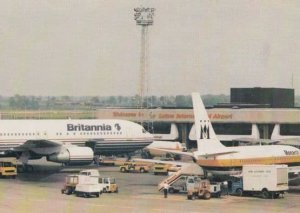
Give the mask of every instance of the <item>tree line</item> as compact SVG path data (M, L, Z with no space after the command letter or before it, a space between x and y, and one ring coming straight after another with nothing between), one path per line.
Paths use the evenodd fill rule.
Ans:
M107 107L121 107L136 108L140 107L153 108L191 108L192 104L191 95L161 96L147 96L142 98L138 95L132 96L107 96L103 97L99 96L82 96L78 97L74 96L31 96L15 95L10 97L0 96L0 109L5 110L72 110L93 109ZM219 103L229 103L231 97L227 95L205 95L202 96L204 104L207 106L213 106Z
M107 96L103 97L99 96L79 96L81 97L73 96L31 96L15 95L10 97L0 96L0 109L3 110L88 110L100 108L111 107L137 108L141 107L148 108L192 108L192 101L190 95L162 96L147 96L142 99L139 95L131 96ZM212 107L218 104L223 103L230 103L230 95L203 95L202 97L204 104L208 107ZM295 96L295 107L300 107L300 96Z

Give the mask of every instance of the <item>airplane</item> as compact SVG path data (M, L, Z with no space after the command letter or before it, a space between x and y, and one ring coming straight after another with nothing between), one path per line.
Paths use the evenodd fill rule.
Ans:
M20 160L25 168L29 160L39 159L45 156L48 161L72 165L89 165L93 160L94 154L105 155L128 153L141 149L152 143L154 137L140 125L131 121L106 119L91 119L75 120L70 119L66 120L0 120L0 157L14 156Z
M227 147L223 145L217 137L215 133L199 93L192 93L193 106L194 112L196 131L198 150L194 152L183 152L164 150L164 151L176 154L186 155L192 157L194 161L206 171L218 175L227 175L240 173L243 165L252 164L286 164L295 167L299 172L300 160L300 150L294 147L285 145L270 145L263 146L257 145L249 146Z
M179 151L186 151L186 147L181 144L180 142L176 141L160 141L154 140L151 144L145 147L142 152L142 157L145 158L161 157L165 156L166 158L167 156L174 157L178 157L178 155L174 155L172 154L168 155L169 153L164 152L166 151L160 151L160 149L174 150Z

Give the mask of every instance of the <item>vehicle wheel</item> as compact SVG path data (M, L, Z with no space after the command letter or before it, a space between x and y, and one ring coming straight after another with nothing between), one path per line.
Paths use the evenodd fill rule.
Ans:
M267 189L263 189L262 192L262 196L264 199L268 199L270 196L270 195Z
M106 188L103 188L103 193L106 193L107 192Z
M279 198L280 193L279 195L279 193L275 193L274 196L275 199Z
M143 169L142 167L140 170L140 173L144 173L145 171L144 167Z
M99 197L100 193L98 193L97 192L96 197Z
M189 200L193 200L193 195L187 195L187 199Z
M84 198L88 198L88 195L89 194L85 193L83 194Z
M207 200L211 198L211 193L209 192L205 192L203 196L204 199Z
M174 188L170 187L172 188L169 188L169 193L174 193L174 191L175 193Z
M64 190L64 193L68 195L70 194L70 192L68 188Z
M239 197L243 196L243 190L240 188L239 187L236 191L237 196L241 196Z
M121 169L121 172L125 172L125 168L123 166Z
M154 171L154 175L157 175L156 171L155 173Z

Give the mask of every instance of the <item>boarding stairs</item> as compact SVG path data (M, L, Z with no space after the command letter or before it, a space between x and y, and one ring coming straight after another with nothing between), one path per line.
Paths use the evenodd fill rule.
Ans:
M190 166L185 166L183 167L178 171L169 176L161 182L158 185L158 190L161 191L163 190L163 186L166 181L170 187L171 186L174 184L176 184L177 181L182 181L182 178L185 177L185 181L186 180L188 176L193 176L204 177L204 173L202 169L198 166L192 165L188 165Z

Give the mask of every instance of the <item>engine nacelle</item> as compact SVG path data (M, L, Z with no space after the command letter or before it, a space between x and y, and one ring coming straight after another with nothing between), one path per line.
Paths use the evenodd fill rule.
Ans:
M59 163L63 163L69 165L87 165L92 163L94 156L93 150L91 148L87 147L79 147L73 146L75 147L68 147L62 150L58 153L52 154L47 157L47 160L50 161Z

